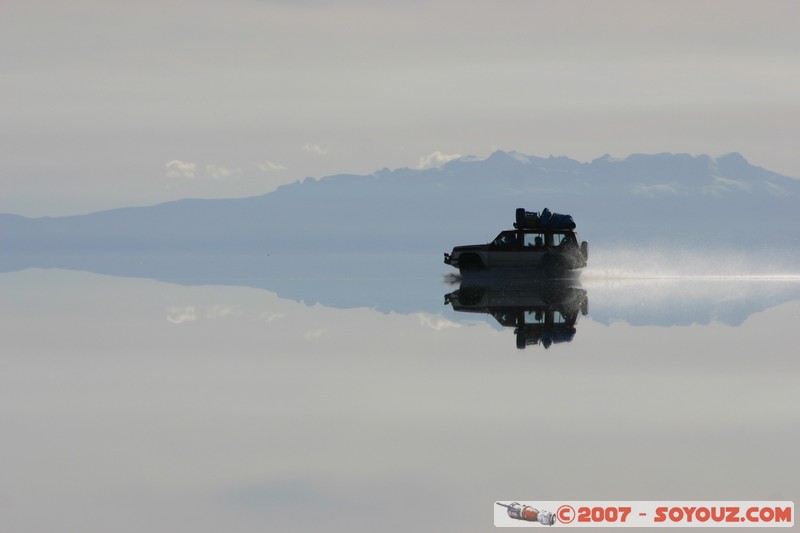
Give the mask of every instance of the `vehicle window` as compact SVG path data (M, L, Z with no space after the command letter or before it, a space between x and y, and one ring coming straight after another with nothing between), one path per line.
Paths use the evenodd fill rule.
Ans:
M540 310L526 310L524 314L524 323L529 325L538 324L545 324L545 313Z
M515 236L513 232L507 233L505 232L498 235L492 243L493 245L498 246L513 246L516 240Z
M565 324L567 321L566 317L560 312L556 310L553 314L553 323L556 324Z
M542 246L544 243L544 235L541 233L526 233L524 236L524 246L529 247L533 247Z
M499 323L503 325L508 326L516 324L516 313L508 311L506 312L499 311L492 313L493 315Z
M566 235L562 234L553 234L552 237L554 246L558 246L562 244L562 243L566 241Z

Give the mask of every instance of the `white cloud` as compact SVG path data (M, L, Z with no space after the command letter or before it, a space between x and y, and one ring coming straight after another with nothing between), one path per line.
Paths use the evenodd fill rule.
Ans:
M175 178L195 178L196 176L195 172L197 167L195 163L181 161L179 160L172 160L165 164L167 170L166 177Z
M307 152L319 155L328 155L328 149L312 143L308 142L303 146L303 150Z
M281 164L272 162L271 161L267 161L263 163L259 163L255 164L256 168L257 168L263 172L279 172L287 170L285 166Z
M446 154L440 151L435 151L427 156L420 158L417 168L421 169L432 168L437 168L452 160L460 158L461 154L456 153L452 154Z
M215 179L229 179L236 176L239 172L238 169L230 169L223 167L215 165L205 165L205 176Z
M214 164L210 164L200 167L195 163L178 160L173 160L166 163L166 177L170 178L191 179L204 179L225 180L240 177L242 171L237 168L228 168Z

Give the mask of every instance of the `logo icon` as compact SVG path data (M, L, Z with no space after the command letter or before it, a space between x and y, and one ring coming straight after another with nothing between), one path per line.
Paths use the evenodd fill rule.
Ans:
M564 524L568 524L572 522L575 518L575 511L573 507L569 505L563 505L557 509L556 514L559 521Z
M509 516L513 519L532 522L537 522L543 525L552 526L556 520L556 516L552 513L548 511L541 511L533 507L525 505L524 506L517 502L513 502L510 504L505 504L497 501L496 504L506 508Z

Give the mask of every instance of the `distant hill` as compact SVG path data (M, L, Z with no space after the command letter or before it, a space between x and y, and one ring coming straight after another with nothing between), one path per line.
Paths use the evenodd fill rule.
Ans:
M632 155L621 160L605 156L586 163L563 157L542 158L498 150L483 160L465 156L434 169L384 169L369 175L337 175L293 183L261 196L242 199L200 200L188 199L146 207L115 209L80 216L30 218L0 214L0 245L4 252L39 252L205 250L248 252L284 252L350 250L444 250L455 244L485 241L511 226L515 207L571 213L581 234L592 246L611 244L732 247L800 245L800 181L751 165L736 152L719 158L681 154Z
M442 274L455 271L442 263L442 253L459 244L486 242L512 225L515 207L573 214L582 238L590 242L589 277L622 276L631 269L639 274L684 268L686 274L696 274L685 258L708 270L723 265L725 274L736 274L740 260L744 273L795 270L800 258L800 181L750 165L739 153L716 158L681 154L633 155L620 161L607 156L585 163L562 157L542 158L498 151L485 159L464 157L434 169L384 169L369 175L339 175L300 181L259 197L230 200L184 200L146 207L115 209L80 216L31 218L0 214L0 271L14 271L32 267L80 270L120 276L150 278L174 283L239 285L265 289L294 300L336 307L368 307L387 312L442 312L444 294L453 290ZM650 312L637 300L628 307L606 303L612 297L595 288L588 291L594 320L667 325L718 320L738 324L751 313L796 297L796 289L766 292L760 286L741 298L689 295L681 284L672 297L682 302L675 317Z

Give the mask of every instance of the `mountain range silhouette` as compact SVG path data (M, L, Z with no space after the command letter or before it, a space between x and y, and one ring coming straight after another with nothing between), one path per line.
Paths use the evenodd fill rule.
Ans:
M511 226L515 207L540 210L545 207L574 216L581 236L593 245L614 244L729 247L798 245L800 230L800 181L749 164L738 152L717 158L679 154L632 155L620 160L605 156L586 163L563 157L542 158L498 150L483 160L466 156L434 169L384 169L369 175L335 175L319 179L307 178L260 196L239 199L181 200L152 206L114 209L77 216L30 218L7 214L0 215L0 245L4 251L119 251L210 250L243 252L444 250L458 243L480 242Z

